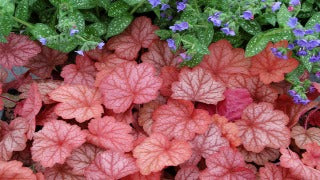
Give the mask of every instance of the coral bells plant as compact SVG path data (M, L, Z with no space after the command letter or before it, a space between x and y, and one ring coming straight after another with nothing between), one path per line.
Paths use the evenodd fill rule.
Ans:
M237 1L238 3L198 0L179 1L141 0L103 1L98 0L64 1L52 0L48 2L40 0L15 2L4 0L0 2L0 25L9 22L16 22L0 28L0 108L1 112L0 131L0 179L56 180L69 179L94 180L117 179L125 180L156 179L196 180L209 179L244 179L248 180L263 179L287 179L320 180L320 119L319 96L320 92L318 55L319 51L319 13L315 12L320 4L314 1ZM45 22L47 16L39 11L52 7L45 12L52 16L53 20ZM15 30L25 27L20 34ZM278 24L276 28L267 28Z

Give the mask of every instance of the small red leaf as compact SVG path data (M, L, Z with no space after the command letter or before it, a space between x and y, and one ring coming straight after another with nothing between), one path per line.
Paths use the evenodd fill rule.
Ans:
M153 42L149 48L148 51L143 54L142 53L141 59L143 62L147 62L153 64L157 70L160 70L162 67L167 66L178 67L179 63L178 58L176 57L180 57L172 53L172 52L168 46L168 44L166 41L162 41L158 40L158 41Z
M35 175L31 169L26 167L23 167L23 164L19 161L15 161L16 160L12 161L4 162L6 161L0 161L0 176L1 180L37 180L36 176Z
M62 165L58 164L50 168L46 168L44 172L45 180L85 180L85 178L82 174L78 174L74 172L73 172L72 168L65 164Z
M167 104L161 106L155 111L154 111L152 119L154 120L153 126L152 128L152 132L156 132L161 133L171 138L173 137L177 139L186 140L192 140L196 133L198 134L202 134L208 129L208 125L211 123L209 115L207 111L199 109L194 109L194 105L190 101L169 99Z
M308 129L303 128L305 127L300 126L296 126L292 128L291 137L294 139L297 146L302 149L305 149L305 145L314 142L320 144L320 129L315 127L312 127Z
M133 148L133 140L134 140L133 136L129 134L132 130L131 126L125 123L121 122L117 122L113 117L109 116L104 116L106 117L91 120L91 121L88 126L89 132L90 132L87 136L87 140L91 143L103 148L108 149L114 150L115 151L128 152L132 150Z
M243 112L241 120L235 121L239 129L239 135L242 139L243 145L246 150L258 153L262 151L266 147L277 149L281 147L287 147L290 143L290 130L286 126L289 121L289 117L281 111L273 109L273 105L269 103L263 103L258 104L254 103L248 106Z
M175 99L181 99L200 102L208 104L217 104L217 102L222 101L224 98L223 92L225 91L225 86L221 83L214 80L210 74L210 72L206 71L200 67L197 67L193 69L183 68L180 73L178 81L172 83L172 93L171 97Z
M139 145L133 150L133 155L137 160L137 165L140 169L140 173L144 175L148 175L152 172L157 172L161 170L166 166L176 166L184 162L190 158L192 152L190 146L187 142L183 141L175 140L170 141L167 137L161 134L157 133L153 133L150 137L147 138Z
M286 41L282 41L275 44L271 42L269 42L267 46L263 51L256 55L252 57L252 65L250 71L253 75L259 75L261 81L265 84L269 84L272 82L279 82L285 79L284 78L285 73L288 73L295 69L299 64L299 62L295 59L289 56L287 60L284 60L277 57L272 53L271 48L283 47L286 48L288 44L288 42Z
M95 159L85 170L85 175L87 180L108 179L119 179L128 175L136 172L139 170L136 165L135 163L135 159L130 156L126 154L123 154L119 152L112 151L108 151L102 152L97 155Z
M132 123L134 121L133 112L132 114L132 109L128 109L126 112L120 113L115 113L111 110L107 110L106 112L108 116L113 116L116 120L118 122L122 122L128 124Z
M246 89L240 88L236 88L238 89L229 89L224 92L225 100L219 102L218 107L218 113L223 116L224 116L230 120L230 121L234 121L235 120L240 119L241 116L244 109L253 102L253 101L248 90Z
M223 147L218 150L220 151L213 154L206 159L206 161L207 169L201 172L200 177L201 180L210 180L214 179L229 180L233 179L238 180L242 179L245 180L255 180L256 178L254 174L251 170L247 168L242 156L240 153L228 147Z
M160 179L161 175L161 172L152 173L146 176L141 174L142 173L139 172L132 174L121 179L122 180L162 180Z
M64 79L64 82L68 84L72 84L85 85L91 87L94 85L95 80L95 76L97 72L94 65L94 62L91 60L86 56L82 56L78 55L76 58L76 64L71 64L64 66L63 71L62 69L61 75Z
M72 171L76 173L77 174L84 174L85 169L95 158L98 153L103 151L102 149L90 144L85 143L80 147L72 151L71 155L67 158L66 162L71 168L72 166Z
M264 167L262 167L259 169L259 173L261 180L302 180L289 172L291 170L281 167L282 166L277 166L274 164L270 163L266 163Z
M77 148L81 146L85 141L86 135L87 134L81 131L80 127L74 125L70 125L63 121L59 120L54 120L46 123L42 129L34 134L33 146L31 148L32 156L32 160L40 162L41 165L45 167L51 167L57 163L62 164L64 163L67 157L71 154L72 150Z
M81 123L88 120L92 118L99 118L103 112L102 101L102 97L98 89L94 88L90 88L86 86L80 85L63 85L58 88L50 93L49 95L51 99L60 102L55 109L55 113L65 119L70 119L74 118Z
M30 59L29 63L25 66L31 69L30 70L30 71L37 76L42 78L43 79L51 77L51 73L55 66L64 64L68 57L67 54L63 53L53 49L51 49L45 46L42 46L42 49L40 53L36 56Z
M149 48L153 41L158 39L158 36L153 32L158 29L158 27L153 25L152 24L151 19L148 18L144 16L135 19L125 31L121 34L117 36L112 37L107 43L106 46L109 50L115 50L115 53L121 58L127 59L129 60L133 60L137 58L139 50L143 47L144 48Z
M89 51L86 51L85 54L91 59L101 62L109 55L113 53L112 52L108 50L107 49L105 45L102 49L97 48Z
M275 161L280 155L280 154L279 150L270 148L266 148L262 151L260 153L256 153L249 151L248 151L242 147L241 148L240 146L239 151L243 156L246 162L253 162L259 165L263 165L269 161Z
M177 68L170 66L166 66L162 68L161 69L160 76L163 80L162 87L161 85L160 91L161 95L170 97L172 93L171 87L173 82L178 81L179 74L179 70Z
M320 147L318 143L313 142L313 143L306 144L305 147L307 152L303 153L302 156L303 157L302 162L307 165L312 167L316 167L319 171L320 169Z
M214 43L212 43L209 47L210 54L204 56L202 61L200 64L201 67L209 71L215 79L216 79L223 82L227 82L229 78L233 76L237 76L239 74L244 74L249 75L250 59L244 57L244 50L239 48L233 48L231 44L226 40L219 40L218 42Z
M142 108L140 109L139 114L138 121L139 125L143 127L144 131L149 135L153 134L152 133L152 129L153 121L152 117L153 113L159 106L164 104L156 101L151 101L151 102L144 104Z
M198 180L200 173L199 169L195 166L185 166L183 167L178 171L176 177L175 175L175 180Z
M128 62L120 65L112 71L112 73L103 80L100 86L100 90L103 94L104 104L107 108L112 109L115 113L119 113L124 112L130 107L132 103L139 104L146 103L152 100L156 99L159 93L158 91L160 88L162 83L162 79L155 76L155 70L151 64L145 63L138 64L135 62Z
M10 69L14 66L23 66L27 64L33 56L35 56L42 51L39 45L35 42L31 40L30 40L28 36L13 34L15 33L11 33L7 38L7 43L0 43L0 64L4 67L8 69Z

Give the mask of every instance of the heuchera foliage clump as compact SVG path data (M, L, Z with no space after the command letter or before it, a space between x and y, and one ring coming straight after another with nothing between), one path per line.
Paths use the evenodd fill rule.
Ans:
M121 179L125 180L154 179L227 179L301 179L316 180L320 179L320 135L319 102L315 100L319 93L319 84L314 84L315 89L307 95L311 102L307 105L296 104L291 99L287 91L291 86L284 81L284 75L299 66L297 61L288 51L288 60L284 61L272 54L270 47L286 46L288 42L269 43L266 49L251 58L246 57L243 49L233 47L229 41L224 39L211 44L200 65L192 68L179 66L179 54L171 51L166 41L161 40L154 34L158 27L152 24L149 18L142 16L135 19L125 31L107 41L105 46L85 53L67 61L67 55L43 46L23 35L10 34L7 38L9 48L0 44L2 54L0 62L5 69L1 69L1 107L4 111L3 119L0 123L0 179L47 179L51 180L72 179ZM12 66L24 66L28 68L24 74L18 75L10 82L6 81L6 71L13 73Z

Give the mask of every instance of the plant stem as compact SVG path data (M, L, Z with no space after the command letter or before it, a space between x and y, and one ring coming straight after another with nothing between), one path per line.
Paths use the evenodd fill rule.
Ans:
M14 73L16 72L12 71L14 70L12 69L10 70L12 74L15 78L17 81L19 79L18 75Z
M13 16L12 17L13 19L18 22L28 27L32 28L35 27L31 24L27 22Z
M132 15L138 8L144 4L144 0L143 0L133 8L130 13Z
M75 35L75 37L85 42L87 42L87 40L86 39L79 35Z
M7 100L12 102L17 103L17 102L7 97L0 95L0 97Z

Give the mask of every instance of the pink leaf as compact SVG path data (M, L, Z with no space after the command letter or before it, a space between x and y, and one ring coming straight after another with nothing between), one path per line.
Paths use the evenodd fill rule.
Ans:
M44 172L45 180L85 180L85 178L82 174L78 174L72 171L72 168L65 164L63 165L58 164L50 168L46 168Z
M302 163L298 155L290 150L289 150L282 148L280 150L281 154L280 161L280 165L283 167L288 168L290 169L290 173L294 175L299 179L318 180L320 179L320 171L312 168L313 167L306 166Z
M179 74L179 70L175 67L170 66L166 66L162 68L161 69L160 77L163 79L162 87L161 85L160 91L161 95L170 97L172 93L171 87L173 82L178 81Z
M137 165L140 169L140 173L144 175L148 175L152 172L157 172L161 170L166 166L176 166L184 162L191 157L191 150L190 146L187 142L183 141L175 140L170 141L167 137L159 133L154 133L149 137L147 138L139 145L133 150L133 155L137 160Z
M152 128L153 122L152 115L155 110L161 105L164 104L156 101L151 101L151 102L144 104L142 108L140 109L139 114L138 121L139 125L143 127L144 130L149 136L152 132Z
M241 118L242 113L245 108L253 102L248 90L246 89L240 88L236 88L238 89L230 89L226 90L224 94L225 98L226 99L218 103L218 113L223 116L224 116L231 121L237 120Z
M67 158L66 162L71 168L72 166L72 171L78 174L82 174L83 176L86 167L93 161L98 153L103 151L102 149L90 144L85 143L80 147L72 151L71 155Z
M138 171L138 169L135 163L135 159L128 155L120 152L117 152L109 150L109 151L102 152L97 155L95 159L85 170L85 175L87 179L87 180L106 179L119 179L128 175L134 173Z
M97 72L94 65L94 62L91 60L86 56L82 56L78 55L76 58L76 64L71 64L64 66L63 71L62 69L61 75L64 79L64 81L68 84L75 84L86 85L90 87L94 85L95 80L95 76Z
M90 88L86 86L80 85L63 85L58 88L50 93L49 95L51 99L60 102L55 109L55 113L65 119L70 119L74 118L81 123L88 120L92 118L99 118L103 112L102 101L102 97L98 89L94 88Z
M146 53L142 54L141 59L143 62L147 62L153 64L157 70L159 70L163 67L165 66L169 66L178 67L179 63L177 56L180 57L177 55L173 54L169 47L168 48L168 44L166 41L162 41L158 40L151 44L151 45L148 50L148 52L144 52Z
M266 163L265 166L266 167L261 167L259 170L259 172L261 180L301 180L301 179L291 174L289 169L283 168L274 164L270 163Z
M320 129L315 127L312 127L306 130L304 127L300 126L296 126L292 128L291 137L294 139L297 146L302 149L305 149L305 145L310 143L314 142L318 144L320 144Z
M57 163L63 164L68 156L70 156L72 150L77 148L81 146L85 141L86 135L87 134L81 131L80 127L74 125L70 125L63 121L59 120L48 121L44 126L43 129L34 134L34 138L33 145L31 149L32 155L32 159L41 163L42 166L47 167L51 167Z
M228 146L229 146L229 144L227 140L221 135L221 130L215 124L211 124L209 127L209 128L204 134L196 136L191 142L193 150L201 155L202 157L207 158L211 155L218 151L221 147Z
M246 162L253 162L259 165L263 165L269 161L275 161L280 155L279 150L270 148L266 148L262 151L260 153L256 153L249 151L248 151L242 147L241 148L240 146L239 151L243 156Z
M141 174L142 173L138 172L133 174L132 174L121 179L122 180L160 180L161 174L161 172L152 173L146 176Z
M191 70L187 68L182 69L179 75L179 81L172 83L172 93L171 97L175 99L181 99L200 102L208 104L217 104L217 102L222 101L224 98L223 92L225 91L225 86L221 83L214 80L210 74L211 73L199 67L197 67Z
M130 25L123 33L117 36L112 37L105 46L110 50L115 50L115 53L121 58L127 59L129 60L133 60L137 58L139 50L143 47L144 48L149 48L153 41L157 40L158 38L154 31L158 29L158 27L153 25L152 24L151 19L148 18L144 16L143 16L136 18Z
M32 170L26 167L23 167L23 164L19 161L15 161L16 160L12 161L4 162L6 161L0 161L0 178L3 180L23 180L21 179L30 180L37 180L36 176L34 175Z
M55 106L53 105L47 105L49 106L45 106L45 107L36 117L36 125L38 125L42 126L47 122L49 121L58 119L58 116L54 111Z
M307 165L312 167L316 167L319 171L320 169L320 147L318 143L313 142L313 143L306 144L305 147L307 152L303 153L302 156L303 157L302 162Z
M13 34L15 33L11 33L7 38L7 43L0 43L0 64L4 67L8 69L10 69L14 66L23 66L27 64L31 58L37 55L41 50L40 46L35 42L30 40L28 36Z
M178 171L176 177L175 175L175 180L198 180L200 173L199 169L195 166L187 166L183 167Z
M55 66L64 64L68 57L67 54L59 52L59 51L52 49L49 48L45 46L42 46L42 49L40 53L36 56L30 59L29 63L25 66L31 69L30 70L30 71L37 76L42 78L43 79L51 77L52 70L56 67Z
M169 99L167 104L161 106L155 111L154 111L152 119L154 120L152 131L155 132L161 133L169 137L173 137L177 139L186 140L192 140L196 133L199 134L203 134L208 129L208 125L211 123L209 115L207 111L199 109L194 109L194 105L190 101Z
M128 152L132 150L133 146L133 140L134 140L133 136L129 134L132 130L131 126L125 123L121 122L117 122L113 117L109 116L104 116L106 117L91 120L91 121L88 126L89 132L90 132L87 136L88 141L98 146L106 149L110 149L115 151Z
M100 86L100 90L103 94L104 104L107 108L112 109L116 113L125 112L129 108L132 103L139 104L146 103L152 100L156 99L159 93L158 90L160 89L162 82L161 78L155 76L155 70L151 64L145 63L138 64L134 62L128 62L122 64L115 68L113 72L103 80Z
M266 147L277 149L281 147L287 147L290 143L290 130L286 126L289 121L289 117L281 111L273 109L273 105L269 103L263 103L258 104L254 103L248 106L243 112L241 120L235 121L239 128L239 135L242 139L243 145L246 150L258 153L262 151Z
M209 180L213 179L226 180L233 180L231 179L240 180L254 180L256 179L254 174L251 170L247 168L242 156L240 153L228 147L223 147L219 150L220 151L213 154L209 157L206 160L207 169L201 172L200 177L201 180Z

